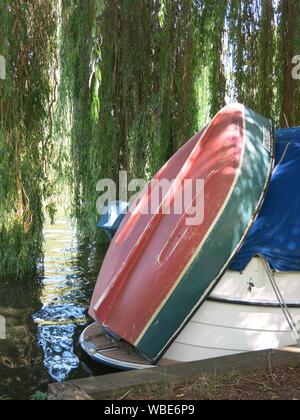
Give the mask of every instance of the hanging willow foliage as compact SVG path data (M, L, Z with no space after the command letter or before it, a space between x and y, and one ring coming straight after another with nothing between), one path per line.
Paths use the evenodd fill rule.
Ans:
M71 158L73 171L74 211L81 232L90 234L95 231L96 209L95 205L97 197L96 184L99 179L111 178L118 182L119 170L127 170L130 177L150 178L198 127L198 94L197 83L200 75L198 13L198 8L192 0L170 1L142 0L136 1L128 0L90 1L84 5L79 0L64 0L62 4L63 16L62 79L67 82L68 95L64 94L70 102L72 111L72 135Z
M277 126L286 127L286 124L295 125L300 124L299 99L300 86L298 80L294 80L292 76L293 66L293 57L299 53L299 46L300 18L299 13L300 5L298 0L283 0L279 1L267 0L231 0L228 21L229 30L228 34L230 71L228 76L231 80L232 98L244 103L267 117L271 117L275 122Z
M77 220L85 219L84 214L88 212L88 207L91 200L86 198L92 182L91 172L93 159L92 150L92 139L96 137L94 133L100 109L100 102L95 99L95 94L99 87L95 79L95 73L98 66L98 61L93 55L97 49L95 29L96 9L94 1L83 2L79 0L62 0L62 8L60 66L61 70L60 97L60 121L67 120L70 112L71 142L67 157L71 160L69 178L72 188L74 200L73 213ZM102 139L98 139L98 148L101 148Z
M83 5L80 0L62 0L62 83L64 95L72 114L71 157L72 181L74 196L74 213L79 223L80 231L86 235L92 235L97 215L95 205L97 197L96 184L99 179L111 178L118 182L119 170L127 170L131 178L150 178L183 143L200 128L199 122L206 123L208 107L212 117L223 105L231 100L237 100L282 124L285 113L291 124L297 122L299 86L290 80L292 59L299 37L298 21L299 17L299 2L281 0L277 11L274 0L91 0Z
M225 46L224 39L226 22L227 8L228 6L226 2L215 0L206 3L206 24L205 29L207 33L206 41L207 45L206 49L207 53L206 60L208 61L209 71L209 92L210 110L211 116L215 115L225 104L226 88L225 63Z
M278 105L277 110L279 117L280 126L286 127L286 125L292 126L300 124L300 91L299 80L296 80L291 77L293 70L293 57L300 54L300 4L298 0L281 0L279 4L278 15L279 22L278 35L278 56L277 60L278 80Z
M257 54L258 58L258 93L257 91L258 98L256 102L258 112L262 115L269 118L275 115L275 60L276 58L275 53L276 49L275 40L275 13L272 0L261 0L261 12L259 34Z
M6 80L0 80L0 242L0 279L22 277L34 267L42 251L43 199L48 199L51 194L51 189L47 179L47 163L50 159L52 147L51 136L51 116L52 96L50 67L55 53L56 15L51 1L14 1L2 0L0 6L1 30L0 35L0 54L6 58Z
M232 45L233 69L233 75L237 101L247 104L250 107L255 108L259 102L259 93L258 70L260 58L259 49L259 39L260 17L261 9L259 0L231 0L229 39Z
M94 237L97 216L96 201L100 193L95 190L98 180L108 178L118 181L119 170L127 170L130 178L150 178L170 157L174 152L226 103L236 100L275 120L276 124L283 126L300 124L300 81L292 78L294 55L300 55L300 0L87 0L2 0L0 7L1 30L0 35L0 53L7 59L7 79L0 82L0 153L0 276L23 276L40 254L42 246L43 200L47 200L52 214L53 208L48 198L67 181L72 191L72 212L78 222L79 233L88 238ZM56 101L56 87L59 82L59 99Z

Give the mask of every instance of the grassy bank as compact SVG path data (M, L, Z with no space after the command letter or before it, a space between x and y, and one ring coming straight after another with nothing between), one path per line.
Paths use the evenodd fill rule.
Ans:
M191 400L300 400L300 367L295 367L289 366L287 367L274 368L273 370L256 370L251 373L207 376L202 376L196 381L179 385L172 384L167 380L157 385L150 386L139 390L134 389L114 396L113 399L120 400Z

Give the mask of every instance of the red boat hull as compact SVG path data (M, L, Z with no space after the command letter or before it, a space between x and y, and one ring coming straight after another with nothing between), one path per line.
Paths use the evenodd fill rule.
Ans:
M241 177L246 155L252 146L248 128L245 121L245 107L241 105L233 105L222 110L214 119L205 130L194 137L164 166L154 179L159 180L175 180L172 187L163 193L153 214L144 214L144 210L149 204L154 193L149 186L139 199L139 205L125 218L112 243L101 270L90 309L90 315L103 326L134 346L149 359L156 360L201 302L207 297L208 289L213 286L228 264L246 232L253 217L254 212L261 202L263 188L269 176L272 163L272 150L268 151L263 148L263 135L261 139L261 149L253 162L262 173L259 184L253 188L253 197L247 198L250 211L235 233L235 220L226 220L223 229L226 240L220 248L218 243L223 241L215 232L226 208L229 216L239 218L239 210L235 213L234 209L238 206L238 196L237 185ZM204 180L204 219L197 225L189 225L190 215L185 212L181 214L163 214L163 209L175 201L178 193L184 188L184 183L187 179L195 181L200 179ZM271 125L269 121L263 120L264 129L270 133ZM198 271L200 279L195 276L195 267ZM199 284L203 272L203 285Z

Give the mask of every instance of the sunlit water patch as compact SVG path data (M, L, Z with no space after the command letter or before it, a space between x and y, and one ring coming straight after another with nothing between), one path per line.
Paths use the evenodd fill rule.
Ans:
M66 380L72 371L78 368L80 361L74 350L74 337L78 328L84 326L87 322L85 313L87 308L83 303L86 292L80 276L81 269L77 266L78 262L77 256L78 252L78 246L72 225L66 221L60 220L53 226L47 226L45 230L45 246L44 275L41 281L42 285L40 301L41 299L42 308L32 316L34 321L38 326L37 341L43 352L44 358L44 365L52 379L59 382Z
M13 399L30 399L35 392L47 392L49 383L56 381L73 380L95 375L97 376L111 373L112 369L93 362L81 351L79 344L79 337L86 324L93 321L87 317L87 311L98 274L108 246L104 236L103 242L99 241L97 247L89 242L78 244L71 224L64 220L64 216L59 216L55 226L45 226L45 256L38 264L38 273L17 282L9 281L2 283L0 290L0 315L6 319L6 340L0 340L0 396L6 396Z

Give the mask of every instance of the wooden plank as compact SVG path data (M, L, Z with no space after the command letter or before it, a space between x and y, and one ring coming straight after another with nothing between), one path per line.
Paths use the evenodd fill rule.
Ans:
M102 400L110 399L114 395L121 390L125 390L145 387L155 383L159 384L166 376L171 383L185 383L193 381L203 375L213 375L242 372L253 371L253 365L258 369L271 369L281 366L299 366L300 360L299 349L290 348L279 351L269 350L260 352L248 353L195 362L178 364L165 367L120 373L71 381L60 384L50 384L49 389L48 400L70 400L81 399L83 395L87 395L89 399Z

